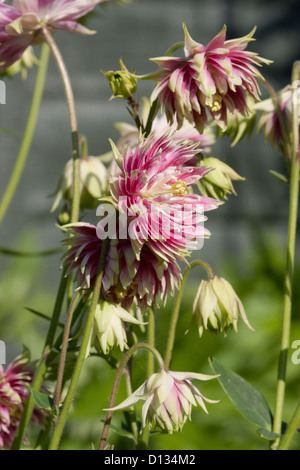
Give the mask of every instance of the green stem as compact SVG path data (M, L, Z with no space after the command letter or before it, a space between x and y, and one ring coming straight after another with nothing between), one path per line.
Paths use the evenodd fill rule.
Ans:
M154 311L149 307L148 314L148 342L151 346L155 347L155 320ZM150 430L149 425L147 422L145 427L142 431L137 444L137 450L143 450L148 448L149 439L150 435ZM148 362L147 373L149 378L154 372L154 355L148 355Z
M78 291L74 296L70 304L64 329L60 357L56 386L54 398L54 407L59 408L60 403L63 380L67 350L69 338L70 329L74 311L78 300L81 294Z
M188 266L183 275L182 282L175 301L171 317L168 337L165 356L165 361L164 359L166 369L169 369L171 361L174 344L177 323L183 294L186 281L189 274L192 268L199 265L205 268L207 272L210 279L214 277L214 274L209 264L201 260L195 260Z
M146 349L150 351L154 355L158 362L160 369L164 368L164 363L158 351L152 346L146 343L137 343L130 348L125 354L122 359L117 370L113 385L108 408L112 408L114 407L121 378L126 367L128 361L133 353L140 349ZM113 411L109 409L106 416L105 424L103 428L99 446L99 450L104 450L106 445L110 424L113 413Z
M72 148L73 166L73 190L72 201L71 222L73 223L77 222L79 218L80 202L80 157L79 144L78 127L76 110L74 97L70 78L62 56L58 47L53 37L45 26L41 31L41 32L49 46L57 64L62 80L64 87L66 99L68 106L70 124Z
M62 275L52 316L49 329L40 362L32 385L32 390L39 391L44 379L47 368L46 362L54 342L56 330L58 325L62 306L65 294L67 282L65 275L66 267L62 274ZM32 394L30 394L27 400L20 422L11 450L18 450L23 442L27 426L30 420L35 404Z
M96 281L95 282L91 304L80 349L67 394L60 414L57 421L49 447L49 450L55 450L58 448L60 440L68 414L79 380L83 364L86 357L86 353L90 338L94 321L95 312L99 299L101 288L104 269L104 264L106 259L106 255L109 242L107 237L103 242L101 253Z
M296 408L293 416L286 430L286 431L281 439L279 444L278 446L278 450L288 450L290 446L292 439L300 426L300 399Z
M287 248L286 269L284 281L284 298L282 322L281 339L278 367L277 386L273 430L276 434L281 434L282 419L285 393L286 381L287 358L288 354L290 339L291 318L292 306L292 291L294 274L295 254L295 249L297 225L298 204L299 192L299 167L300 169L299 141L298 105L293 101L293 133L293 141L290 184L290 201L289 212L288 235ZM293 68L292 81L299 79L300 63L296 62ZM278 448L279 438L273 443L272 448Z
M39 112L46 79L50 53L49 48L46 44L43 44L41 48L41 52L38 69L33 95L27 122L19 152L10 178L6 189L0 204L0 223L1 223L7 211L11 201L14 195L24 169L31 146L36 127L37 120Z

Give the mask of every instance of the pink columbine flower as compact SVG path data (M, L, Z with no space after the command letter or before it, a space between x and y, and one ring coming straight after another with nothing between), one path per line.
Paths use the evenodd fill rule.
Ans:
M93 10L97 4L107 0L14 0L12 6L5 3L5 0L0 0L0 71L5 69L21 58L22 55L29 45L39 44L42 40L40 33L41 27L46 27L52 32L59 30L64 30L71 31L83 34L92 34L93 32L77 22L78 19Z
M205 412L208 413L205 405L205 401L209 403L217 403L217 401L206 398L200 392L190 381L195 379L205 381L216 378L217 376L208 375L190 372L175 372L163 369L152 375L133 393L119 405L110 409L114 411L124 409L136 404L141 400L144 401L142 409L142 426L145 427L147 420L151 426L153 422L161 429L171 434L174 432L181 431L187 418L191 419L191 414L192 406L200 405Z
M225 25L218 35L206 46L196 42L192 39L184 24L184 32L185 36L184 47L185 58L167 56L150 59L158 64L161 70L150 78L160 80L152 94L152 101L159 99L165 110L168 119L171 123L175 114L180 126L185 117L189 122L194 123L201 133L208 121L207 110L220 127L226 129L227 119L227 109L231 112L237 111L243 115L248 113L247 92L258 101L260 92L256 78L263 78L256 67L272 62L259 56L255 53L245 50L255 31L255 27L248 35L241 38L225 41L226 31Z
M136 257L129 240L110 240L105 266L101 293L105 300L119 304L127 310L135 300L143 312L148 306L157 306L157 302L160 298L165 304L168 294L172 295L179 286L181 278L179 267L174 261L167 262L161 259L146 246L141 250L139 261ZM69 266L67 274L74 272L78 285L82 288L93 288L95 282L103 241L98 238L96 226L86 223L79 223L66 226L74 235L67 238L66 244L71 246L65 254L63 264Z
M112 145L115 157L119 165L118 175L112 175L110 181L110 190L113 202L120 213L127 218L128 228L128 233L136 258L139 259L141 249L146 245L154 253L164 260L177 259L183 259L193 249L198 249L203 239L209 237L210 233L204 226L204 212L217 208L218 202L211 198L192 194L189 187L209 172L209 168L203 167L188 166L189 161L199 152L198 144L192 145L188 142L183 141L174 146L172 133L168 133L157 139L153 134L146 138L141 138L135 151L128 146L121 154L114 145Z
M9 449L14 439L14 438L29 392L27 385L31 385L34 375L34 369L28 362L28 357L26 353L23 353L14 360L7 368L5 372L0 364L0 448ZM44 415L40 410L35 409L31 419L31 421L38 425L42 426Z
M172 141L174 145L176 145L184 140L188 141L191 143L198 144L198 149L199 153L206 155L210 153L211 147L215 142L215 136L212 130L208 126L201 135L194 126L185 119L181 126L178 130L178 124L175 116L172 124L169 123L165 114L164 113L155 117L152 124L152 133L157 139L163 136L168 130L172 130ZM120 134L120 138L117 144L118 149L120 149L127 144L134 149L137 147L139 139L139 131L136 126L124 122L117 122L114 126ZM148 114L142 119L144 126L146 123ZM142 116L144 113L144 108L143 110Z
M278 106L282 116L282 124L280 121L276 107L275 107L273 98L270 98L254 105L254 110L261 111L261 114L258 121L258 130L262 132L265 138L269 140L272 145L277 148L280 152L284 153L285 138L283 134L282 125L285 126L286 138L288 138L291 132L292 126L292 104L293 90L291 85L288 85L277 93Z

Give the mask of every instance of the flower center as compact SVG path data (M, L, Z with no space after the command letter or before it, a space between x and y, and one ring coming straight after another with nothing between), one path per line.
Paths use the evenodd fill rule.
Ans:
M216 112L220 110L222 106L222 99L220 95L219 94L215 94L207 103L207 106L212 110L210 111Z

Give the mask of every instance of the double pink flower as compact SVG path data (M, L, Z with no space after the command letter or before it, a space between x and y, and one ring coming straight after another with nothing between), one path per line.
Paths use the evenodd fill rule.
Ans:
M167 56L151 59L159 65L160 70L151 77L159 81L152 94L152 101L158 99L164 107L168 120L172 123L174 114L180 126L185 118L190 122L195 124L198 130L202 132L208 120L208 112L220 127L226 128L227 122L227 111L237 111L243 115L247 114L248 110L247 99L247 92L258 101L260 92L256 78L263 78L256 67L272 62L260 57L256 53L245 50L249 42L253 40L254 29L247 35L241 38L225 41L226 33L226 26L224 26L218 35L206 46L196 42L192 39L184 24L184 32L185 36L184 47L185 58Z
M59 30L64 30L71 31L83 34L92 34L93 32L77 22L78 19L93 10L97 4L107 0L14 0L12 6L5 3L5 0L0 0L0 71L4 70L15 62L20 59L28 46L37 44L43 41L40 32L41 28L46 27L52 32Z

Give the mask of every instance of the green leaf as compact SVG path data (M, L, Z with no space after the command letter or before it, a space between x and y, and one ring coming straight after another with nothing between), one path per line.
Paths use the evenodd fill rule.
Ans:
M131 432L127 431L122 428L118 426L116 426L111 423L110 426L110 428L120 436L130 439L135 441L135 438ZM105 423L105 420L104 419L100 420L104 423Z
M264 430L271 431L272 427L272 414L266 401L262 394L244 379L239 375L232 371L226 369L212 357L209 361L214 372L219 375L218 380L224 391L241 414L248 420L253 423L254 423Z
M287 184L289 183L289 181L287 177L287 176L284 175L274 170L269 170L270 175L271 174L277 178L281 181Z
M277 433L272 432L261 428L257 430L257 432L260 436L261 437L268 440L274 440L280 437Z
M36 405L40 408L48 411L53 409L53 399L47 395L38 391L36 391L32 389L29 387L31 391L32 395Z

